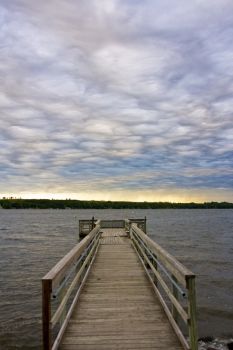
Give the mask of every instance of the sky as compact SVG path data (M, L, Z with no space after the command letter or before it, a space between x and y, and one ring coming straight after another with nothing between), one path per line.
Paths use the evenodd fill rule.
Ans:
M233 2L229 0L62 0L0 0L0 196L13 196L25 198L62 198L110 200L200 202L207 201L233 201Z

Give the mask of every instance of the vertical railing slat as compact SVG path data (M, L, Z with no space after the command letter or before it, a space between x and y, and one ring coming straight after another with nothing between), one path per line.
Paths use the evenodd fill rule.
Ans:
M145 215L144 222L144 233L147 234L147 219Z
M178 313L176 308L172 303L172 314L174 319L177 324L178 321ZM172 284L172 292L174 297L178 300L178 292L177 288L175 284ZM173 275L172 274L172 278L175 283L177 283L177 280L175 276Z
M155 269L158 270L158 267L156 259L157 259L157 256L154 255L155 260L154 258L152 262L152 263ZM158 284L158 280L155 274L154 273L154 277L153 280L154 278L154 283L157 288Z

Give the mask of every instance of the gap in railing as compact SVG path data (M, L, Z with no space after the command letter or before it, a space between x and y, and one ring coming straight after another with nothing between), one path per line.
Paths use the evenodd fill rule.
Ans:
M165 291L164 290L162 286L161 286L159 282L157 287L165 302L168 307L170 312L172 313L173 308L173 304L172 302ZM187 327L179 313L177 311L177 317L178 317L176 322L185 337L188 337L188 332ZM173 288L173 284L170 279L167 275L162 268L158 267L158 271L166 284L169 288L170 292L172 293ZM181 293L178 292L178 301L185 311L187 312L187 296L182 296Z
M54 314L60 305L64 296L71 284L77 272L81 266L81 261L73 270L69 275L69 278L64 282L66 282L64 286L59 290L57 296L52 296L56 293L51 293L51 305L52 315L55 315ZM70 295L66 304L65 310L62 317L61 316L61 321L60 321L56 324L52 330L52 342L54 343L59 333L61 327L62 321L67 315L67 313L71 306L73 300L80 286L80 281L73 290ZM85 270L81 277L81 281L85 272ZM61 284L62 285L63 281Z

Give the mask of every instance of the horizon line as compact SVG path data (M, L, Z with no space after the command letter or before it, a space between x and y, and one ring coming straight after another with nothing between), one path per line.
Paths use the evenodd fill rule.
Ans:
M169 201L145 201L119 200L112 200L98 199L100 200L92 199L85 199L59 198L32 198L12 197L1 197L0 200L32 200L34 201L39 200L58 201L73 201L92 202L110 202L114 203L118 202L123 203L146 203L150 204L155 203L161 203L180 204L198 204L217 203L222 203L233 204L232 202L224 201L215 201L213 200L200 202L196 201L183 202Z

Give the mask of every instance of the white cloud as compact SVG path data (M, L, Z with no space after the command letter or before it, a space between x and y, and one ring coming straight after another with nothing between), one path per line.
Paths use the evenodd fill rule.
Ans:
M24 192L24 188L32 188L36 182L38 191L52 189L56 192L79 191L96 191L100 188L111 191L139 187L148 195L147 189L166 188L203 189L232 188L232 92L233 88L232 65L233 52L231 15L233 8L231 1L176 1L166 0L162 2L148 1L143 2L108 0L100 2L96 0L87 1L58 0L34 2L26 0L14 0L1 2L0 91L1 122L0 127L0 172L5 175L0 182L0 190L8 185L11 190Z

